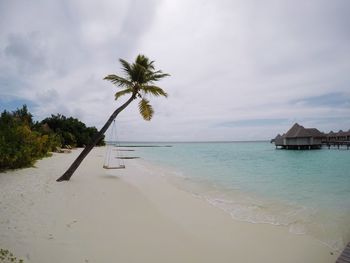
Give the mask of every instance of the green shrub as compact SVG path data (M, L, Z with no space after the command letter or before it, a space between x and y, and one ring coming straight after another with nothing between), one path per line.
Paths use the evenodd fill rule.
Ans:
M95 127L86 127L86 125L77 119L71 117L67 119L65 116L58 114L45 119L41 122L34 123L31 115L25 104L23 107L11 112L5 111L1 113L0 118L0 171L25 167L33 165L36 160L49 155L49 152L55 151L57 147L67 146L66 145L82 147L91 143L93 138L98 132ZM104 136L98 144L99 145L104 145Z
M21 263L25 262L21 259L19 259L15 256L9 250L5 249L0 249L0 263Z
M0 170L13 169L31 166L38 159L48 155L49 151L52 151L58 144L56 136L52 135L42 134L38 131L32 130L33 122L32 124L31 116L27 111L25 106L11 113L6 111L2 112L0 118Z

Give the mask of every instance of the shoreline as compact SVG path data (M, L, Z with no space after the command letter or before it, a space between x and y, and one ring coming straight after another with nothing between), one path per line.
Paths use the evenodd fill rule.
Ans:
M139 161L143 167L148 169L149 171L154 170L152 174L162 180L166 180L167 183L181 191L192 196L193 197L206 203L218 210L222 211L234 221L244 223L258 225L269 225L269 226L285 228L289 234L301 236L305 235L328 248L330 253L337 254L341 253L348 242L340 241L341 245L338 243L336 248L331 245L308 231L308 226L300 225L299 219L296 222L294 217L286 221L277 222L269 220L269 216L273 215L271 211L266 212L267 217L266 221L260 219L241 216L231 209L231 207L225 207L225 202L229 203L233 201L240 205L248 206L249 204L245 202L248 199L258 206L267 203L269 204L274 203L274 208L278 207L284 209L281 213L291 209L292 208L299 210L298 206L292 207L291 203L286 206L283 202L278 202L275 200L269 200L260 196L255 196L245 193L243 194L239 191L233 195L230 191L230 199L228 200L215 197L222 190L221 187L213 189L213 185L209 185L208 182L197 182L186 176L178 174L173 167L151 161L140 159ZM210 195L213 190L216 195ZM204 192L209 190L209 195Z
M112 261L127 262L261 262L335 262L337 254L310 236L290 234L286 227L275 226L266 224L255 224L234 220L225 212L179 188L169 182L162 172L151 164L146 165L144 160L126 160L127 169L105 171L102 167L105 148L95 148L90 154L69 182L58 183L54 182L81 150L73 150L71 154L57 154L37 162L37 168L30 168L0 174L1 195L0 212L0 247L9 249L26 262L108 262Z
M173 150L140 150L144 159L155 167L162 166L170 179L182 189L204 199L216 207L225 211L235 220L257 224L269 224L287 227L291 233L309 235L326 245L332 250L340 252L350 240L350 233L348 227L350 221L347 198L343 193L347 193L348 179L345 172L350 167L339 165L334 168L334 159L338 159L339 164L348 161L348 156L340 151L331 152L327 150L312 152L307 151L303 152L278 152L266 143L257 149L255 143L248 147L239 147L237 143L231 147L211 146L205 143L201 145L187 145L183 144ZM253 155L258 161L250 161ZM321 165L316 163L320 160L324 160ZM261 172L254 167L262 167ZM266 151L266 157L260 153ZM319 167L314 169L313 165ZM236 148L240 150L230 150Z
M299 222L299 218L293 217L294 213L287 219L280 221L276 217L280 217L288 210L293 209L297 213L307 208L301 207L283 202L270 199L249 193L242 193L238 191L232 194L232 190L225 190L218 186L215 187L207 182L200 182L188 177L187 175L184 175L173 167L147 160L140 159L139 162L150 171L152 170L153 176L161 177L157 179L163 179L172 186L190 195L195 198L205 202L216 209L224 211L233 221L251 224L264 225L269 225L275 227L279 227L287 229L287 232L293 235L304 235L309 237L328 248L331 253L340 254L347 243L343 240L336 244L335 247L318 237L322 233L315 233L311 234L308 230L309 226L303 225L307 222ZM232 202L239 206L237 210L245 209L246 206L263 206L263 210L265 217L252 218L250 213L246 214L242 216L239 211L232 210ZM278 208L283 210L278 212L274 211L266 211L266 205L273 205L274 209ZM229 192L229 199L224 199L216 197L221 194L223 191ZM227 193L223 195L227 198ZM225 205L229 202L229 206Z

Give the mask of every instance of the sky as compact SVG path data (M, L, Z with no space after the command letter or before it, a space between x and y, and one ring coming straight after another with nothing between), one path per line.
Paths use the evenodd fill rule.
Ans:
M114 94L119 88L102 79L109 74L122 74L119 58L132 62L138 54L143 54L155 61L156 67L172 75L157 84L169 93L168 99L150 98L156 113L151 122L145 122L137 111L137 103L132 104L118 116L116 121L118 137L121 141L207 141L266 140L284 132L296 122L306 127L315 127L325 132L350 129L350 1L346 0L229 0L208 1L204 0L60 0L36 0L32 1L0 0L0 110L13 110L26 103L37 121L56 113L78 118L90 126L101 128L110 115L124 100L114 101Z

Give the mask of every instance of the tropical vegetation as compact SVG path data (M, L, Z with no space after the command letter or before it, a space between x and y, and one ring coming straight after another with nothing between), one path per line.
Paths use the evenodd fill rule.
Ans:
M1 247L0 252L0 263L24 263L23 259L20 259L15 256L12 252L7 249L2 249Z
M75 118L71 117L68 118L61 114L57 114L47 118L46 118L40 122L43 128L47 127L56 134L60 138L60 142L63 146L67 145L75 147L84 147L92 142L93 137L99 132L95 127L88 127L82 122ZM99 146L104 145L104 137L96 144Z
M140 99L138 105L139 111L144 120L150 121L154 114L154 110L150 103L149 98L151 95L156 97L160 96L167 97L167 93L161 88L155 85L156 82L170 75L155 69L154 61L152 61L144 55L138 55L133 63L130 63L123 59L119 59L122 66L123 76L113 74L107 75L104 79L111 82L121 89L115 93L115 100L119 101L120 98L125 95L129 95L129 98L120 106L114 111L105 124L94 139L91 144L87 145L77 158L68 169L57 181L68 181L84 159L92 149L99 141L115 119L119 113L123 111L133 100Z
M0 116L0 171L11 169L21 168L31 166L39 159L50 155L50 152L56 151L59 147L68 147L83 146L91 143L92 139L97 133L96 127L86 127L86 125L78 120L71 117L69 118L59 114L47 118L40 122L34 122L32 115L25 104L23 107L11 112L4 110ZM104 144L103 136L98 144Z

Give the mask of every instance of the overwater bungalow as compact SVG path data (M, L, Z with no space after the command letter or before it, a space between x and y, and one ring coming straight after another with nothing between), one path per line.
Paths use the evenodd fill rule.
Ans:
M318 149L322 147L322 140L326 135L315 128L305 128L297 123L295 123L285 134L281 135L277 135L273 141L277 147L275 148L280 147L284 149Z
M346 131L339 130L339 131L335 133L332 131L326 135L326 142L344 141L350 141L350 130Z

